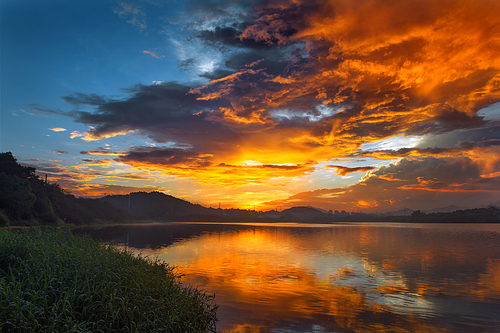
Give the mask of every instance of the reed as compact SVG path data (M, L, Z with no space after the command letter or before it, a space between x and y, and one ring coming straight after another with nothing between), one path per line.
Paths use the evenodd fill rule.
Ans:
M70 231L40 230L19 231L13 230L0 230L0 332L215 332L216 308L213 295L208 295L194 288L183 286L179 281L179 275L174 268L161 261L139 256L100 243L87 236L73 236Z

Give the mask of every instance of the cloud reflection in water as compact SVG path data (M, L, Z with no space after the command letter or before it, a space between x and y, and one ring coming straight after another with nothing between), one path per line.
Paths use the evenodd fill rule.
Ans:
M476 324L485 332L493 332L500 324L500 229L496 226L466 226L453 229L449 226L414 226L390 224L322 225L199 225L169 225L131 233L130 249L165 261L176 266L184 274L183 283L196 286L211 293L216 293L220 321L217 328L222 332L469 332ZM148 232L152 238L145 243Z

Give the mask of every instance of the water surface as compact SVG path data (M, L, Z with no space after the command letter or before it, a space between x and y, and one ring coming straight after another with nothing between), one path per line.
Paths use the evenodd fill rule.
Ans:
M310 224L258 224L171 223L159 225L121 226L79 230L111 243L126 247L131 251L158 258L176 266L184 275L182 282L216 294L219 321L217 326L219 332L500 332L500 225L364 223L316 225Z

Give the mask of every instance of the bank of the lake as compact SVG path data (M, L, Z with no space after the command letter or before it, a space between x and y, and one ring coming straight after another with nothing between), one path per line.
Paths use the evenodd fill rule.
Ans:
M215 332L216 308L213 295L208 295L196 289L180 285L179 274L174 268L160 261L135 255L98 242L86 236L76 236L65 230L0 230L0 332Z

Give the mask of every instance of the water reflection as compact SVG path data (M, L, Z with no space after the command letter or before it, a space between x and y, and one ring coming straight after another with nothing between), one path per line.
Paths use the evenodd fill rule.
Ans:
M93 235L107 241L126 246L132 251L159 258L177 266L184 275L183 282L216 294L219 318L218 330L224 332L500 332L500 226L457 226L382 224L327 225L275 225L183 224L170 224L99 229L92 231Z

